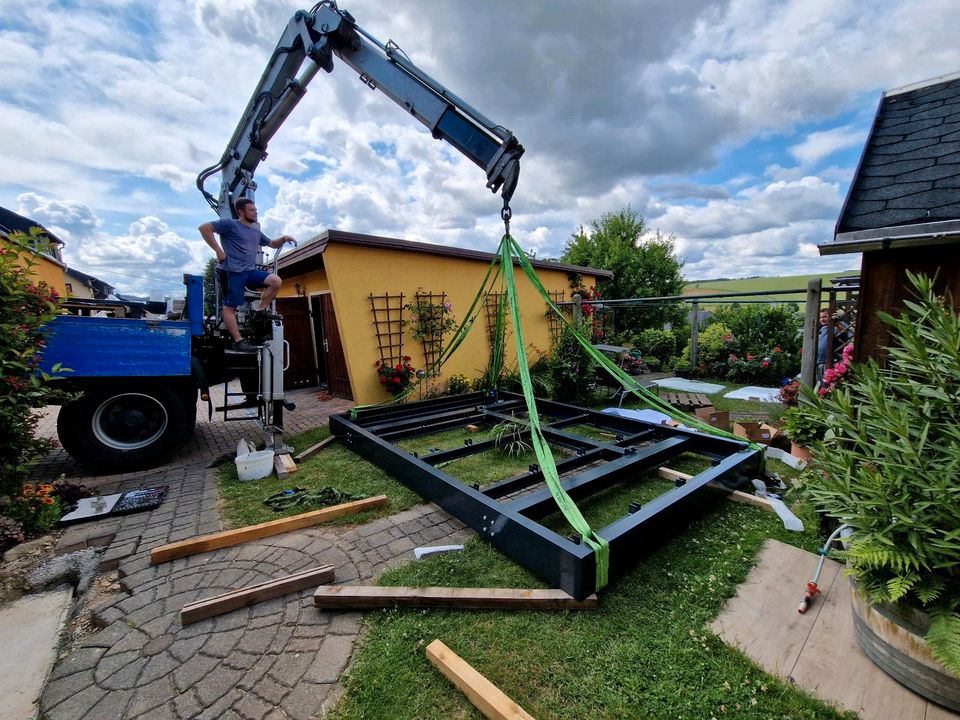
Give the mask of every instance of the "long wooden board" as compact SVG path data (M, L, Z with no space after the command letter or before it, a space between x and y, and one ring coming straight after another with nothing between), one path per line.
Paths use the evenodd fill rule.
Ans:
M380 507L387 503L387 496L383 495L342 504L289 517L245 527L206 535L154 548L151 552L151 563L156 564L187 556L244 543L249 541L271 536L318 524L331 519Z
M334 608L436 607L464 609L536 609L551 610L574 609L596 609L598 602L595 593L580 602L561 590L548 589L469 588L427 587L388 587L348 585L320 586L313 596L316 606Z
M297 472L298 468L290 454L274 455L274 469L278 479L284 479Z
M312 457L337 440L337 436L331 436L324 439L294 456L294 462L301 463Z
M205 619L223 614L244 607L322 584L334 582L334 566L325 565L281 578L250 586L228 593L188 603L181 609L180 618L183 626Z
M437 638L426 647L426 655L432 664L459 689L484 716L490 720L534 720L527 712Z
M758 496L736 490L732 490L716 482L711 482L706 486L716 490L726 492L729 500L752 505L768 512L774 512L773 508L767 500ZM684 480L688 480L695 476L668 468L661 467L658 471L659 476L672 481L680 479Z

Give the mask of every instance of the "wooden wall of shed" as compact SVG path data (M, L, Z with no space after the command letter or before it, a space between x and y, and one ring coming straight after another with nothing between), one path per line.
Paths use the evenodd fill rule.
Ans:
M937 277L936 286L938 294L948 290L953 294L955 301L960 301L960 242L956 243L866 252L862 256L860 301L855 341L855 359L861 362L872 356L882 363L886 348L891 344L890 329L877 315L878 310L898 316L904 308L904 300L911 299L911 289L906 275L907 271Z

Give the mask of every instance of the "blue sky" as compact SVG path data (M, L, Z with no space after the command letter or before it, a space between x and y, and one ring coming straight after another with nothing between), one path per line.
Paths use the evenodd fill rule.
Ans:
M844 271L858 266L857 256L820 257L816 245L829 240L882 90L960 70L954 0L879 0L866 6L851 0L611 0L597 4L547 0L467 2L343 0L359 25L377 38L396 41L419 66L491 119L511 129L526 147L511 229L522 246L542 257L556 257L572 234L603 214L631 206L646 218L648 229L673 236L688 279ZM298 6L276 0L182 0L163 4L116 0L0 0L0 130L7 155L0 169L0 204L47 225L67 241L68 263L132 293L179 294L182 272L198 272L210 254L195 228L212 214L193 184L198 172L218 160L281 33ZM334 73L318 75L298 108L273 140L256 177L264 232L308 240L327 227L493 251L500 237L499 200L485 189L483 172L437 140L381 93L370 91L337 59Z

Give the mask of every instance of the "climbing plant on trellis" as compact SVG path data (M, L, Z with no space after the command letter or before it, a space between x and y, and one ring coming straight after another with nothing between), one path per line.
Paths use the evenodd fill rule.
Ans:
M409 313L411 319L405 322L411 326L411 336L421 341L426 368L431 368L442 354L444 336L457 327L452 311L452 305L447 299L446 292L438 293L428 292L418 289L412 302L404 306ZM435 376L439 374L439 368L435 368L431 374Z
M369 297L381 363L393 366L403 361L403 327L404 297L403 293L395 294L385 293L381 295L375 295L371 293Z

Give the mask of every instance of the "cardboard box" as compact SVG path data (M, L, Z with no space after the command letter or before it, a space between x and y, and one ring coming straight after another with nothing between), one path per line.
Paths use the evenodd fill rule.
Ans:
M725 411L718 411L712 406L706 406L708 407L696 408L695 413L698 418L707 422L712 426L722 430L729 431L730 427L730 421L729 412Z
M738 436L750 441L769 445L777 436L778 432L777 428L765 423L761 423L744 421L740 421L733 424L733 433Z

